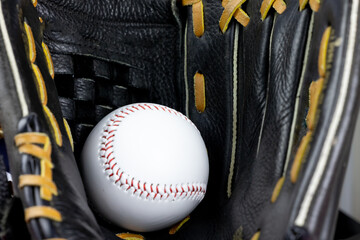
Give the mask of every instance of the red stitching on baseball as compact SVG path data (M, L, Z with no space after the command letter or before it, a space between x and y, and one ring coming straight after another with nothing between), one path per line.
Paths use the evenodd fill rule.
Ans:
M118 163L116 163L115 162L111 168L112 171L113 169L117 164Z
M108 163L110 166L111 162L116 158L114 156L111 160L110 159Z
M123 116L115 114L116 117L121 118L126 118Z
M107 147L107 145L108 145L114 141L115 140L112 140L108 142L105 144L105 147ZM105 150L105 149L104 148L104 150Z
M115 136L115 134L112 135L106 138L108 140Z
M193 196L198 199L203 197L206 191L206 187L205 184L195 183L180 184L173 187L172 183L168 188L166 184L162 186L161 184L150 183L150 189L147 189L146 182L142 184L137 179L137 184L134 184L134 177L125 174L125 183L122 183L121 180L125 172L118 167L116 169L117 163L111 164L115 157L110 158L113 154L113 145L115 134L116 129L110 129L113 127L117 127L122 121L115 118L125 119L129 115L138 111L156 110L170 113L182 118L192 124L196 128L195 126L187 117L180 113L167 107L145 104L138 104L114 114L114 120L112 117L106 125L108 128L103 131L102 139L104 139L101 144L100 151L105 151L99 155L105 161L105 171L111 170L108 176L110 178L116 175L117 177L115 181L116 185L120 181L120 187L126 184L127 188L124 190L127 191L133 188L134 190L132 194L134 194L139 191L141 196L145 193L147 193L145 198L148 199L153 192L155 196L151 199L155 200L158 195L162 199L167 199L173 194L173 200L180 198L185 194L186 198L189 194L189 197ZM152 188L155 184L156 188ZM180 187L182 191L178 191ZM129 184L130 179L131 179L131 183ZM170 193L166 190L169 189ZM200 196L197 198L194 196ZM143 189L140 187L143 186Z
M113 147L114 146L110 146L108 147L100 149L103 150L107 151L109 149Z
M144 106L148 107L150 110L154 110L147 104L144 104Z

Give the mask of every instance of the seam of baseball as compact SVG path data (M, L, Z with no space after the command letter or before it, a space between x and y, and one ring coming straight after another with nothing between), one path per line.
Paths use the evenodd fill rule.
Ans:
M206 183L187 183L171 184L167 185L165 184L149 183L136 179L128 174L119 166L115 160L113 145L116 129L126 117L138 111L163 111L177 116L188 122L198 131L195 125L185 116L183 114L165 106L153 104L145 104L136 104L128 106L128 107L118 111L107 121L106 126L102 133L100 148L100 159L102 159L105 172L108 173L108 177L124 191L132 191L133 195L137 194L141 198L156 200L156 199L163 200L168 200L189 199L201 201L205 195L206 189Z

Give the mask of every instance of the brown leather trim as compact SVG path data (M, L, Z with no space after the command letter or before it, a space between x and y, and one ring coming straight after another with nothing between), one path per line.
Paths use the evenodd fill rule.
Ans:
M55 186L54 182L46 178L39 175L20 175L19 178L19 188L22 188L26 186L37 186L43 188L47 188L52 194L56 195L58 194L56 184Z
M331 26L327 27L323 34L320 46L318 62L318 68L319 74L321 78L324 78L326 74L326 67L327 55L327 51L331 33Z
M271 201L271 203L277 202L276 201L279 195L281 190L284 183L285 178L284 176L280 178L276 184L272 194Z
M194 87L195 103L196 109L200 112L204 112L206 106L205 89L205 79L203 74L197 72L194 76Z
M28 222L32 219L37 218L47 218L58 222L62 221L62 218L60 212L53 208L48 206L32 206L34 207L29 207L25 209L25 221Z
M290 177L292 183L294 183L297 181L298 177L304 157L305 157L306 151L307 150L312 137L312 133L313 132L309 131L307 133L302 139L296 153L294 161L291 168Z

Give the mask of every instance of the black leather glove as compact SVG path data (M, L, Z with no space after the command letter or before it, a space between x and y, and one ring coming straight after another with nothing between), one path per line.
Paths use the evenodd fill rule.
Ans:
M2 0L0 18L1 37L0 46L0 119L10 164L14 193L4 196L1 232L10 239L60 239L267 239L333 239L338 211L338 202L359 104L360 25L359 15L359 0L348 1L322 0L301 1L233 0L155 0L133 1L111 0L107 1L91 0ZM112 110L129 103L144 101L158 103L177 109L187 115L199 129L207 146L210 164L209 182L205 199L191 215L176 226L152 233L136 233L108 224L88 206L77 163L84 141L95 124ZM25 225L24 218L29 232L16 230Z

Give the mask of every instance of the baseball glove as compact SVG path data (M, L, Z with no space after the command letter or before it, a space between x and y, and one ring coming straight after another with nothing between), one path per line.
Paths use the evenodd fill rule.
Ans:
M343 235L335 233L339 199L360 100L360 9L360 0L295 0L151 0L135 1L113 0L0 0L0 119L2 142L0 168L1 172L0 227L2 239L199 239L268 240L291 239L335 239L353 237L360 232L346 228ZM85 140L96 123L114 109L133 102L154 102L179 110L191 119L201 132L208 150L210 169L207 192L203 201L190 216L171 228L149 233L132 232L112 225L95 213L88 204L77 162Z

